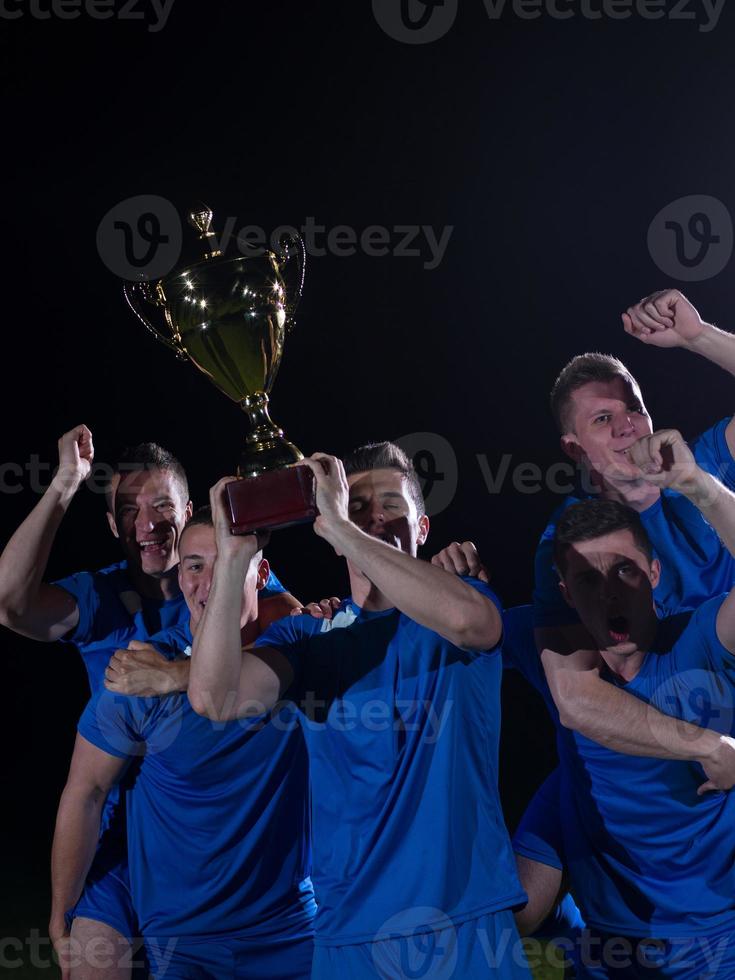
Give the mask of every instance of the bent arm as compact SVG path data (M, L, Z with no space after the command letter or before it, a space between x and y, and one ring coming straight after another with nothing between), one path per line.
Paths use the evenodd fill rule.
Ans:
M127 761L110 755L97 748L78 734L76 740L68 778L58 808L52 851L52 901L51 922L62 923L65 912L72 908L79 899L97 847L102 809L110 788L118 781L127 765Z
M722 330L711 324L705 324L701 333L687 344L689 350L699 354L708 360L727 371L732 375L735 375L735 335ZM726 427L725 436L730 453L735 457L735 414Z
M195 635L192 651L188 696L195 712L214 720L221 721L263 714L271 710L293 679L293 672L286 658L276 651L265 648L242 650L240 624L244 586L249 558L238 555L220 554L215 564L209 597Z
M41 641L52 641L60 638L78 626L79 610L75 598L62 589L42 582L54 538L76 490L76 486L65 486L55 478L39 502L13 535L0 556L0 623L20 634Z
M420 560L365 533L348 521L330 530L330 543L353 564L399 609L410 618L437 633L458 647L471 650L488 650L496 646L502 635L502 620L498 609L490 599L442 567Z
M719 734L662 713L655 708L601 678L599 672L600 657L597 652L581 651L566 657L549 650L543 650L542 662L550 689L559 714L561 724L615 751L630 755L698 762L705 765L721 751Z

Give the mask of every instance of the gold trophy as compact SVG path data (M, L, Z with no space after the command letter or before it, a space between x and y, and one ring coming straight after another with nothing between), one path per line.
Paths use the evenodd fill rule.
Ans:
M300 237L291 235L281 254L266 250L257 255L224 256L211 229L212 211L205 207L190 212L189 221L198 231L204 257L182 269L177 269L158 281L126 283L123 290L128 304L147 329L181 358L189 359L217 388L242 407L248 420L248 431L237 469L240 480L226 487L234 534L273 529L312 520L317 514L313 473L307 466L292 466L304 457L272 421L268 412L269 395L281 361L286 334L293 325L293 313L302 294L306 250Z

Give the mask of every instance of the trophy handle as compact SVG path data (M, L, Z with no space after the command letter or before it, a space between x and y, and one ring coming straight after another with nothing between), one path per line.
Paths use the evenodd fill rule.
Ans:
M295 324L294 313L302 295L306 261L306 251L304 242L300 235L290 233L283 238L283 247L280 271L286 286L286 329L290 331Z
M175 352L178 358L187 359L187 353L176 337L172 339L166 336L152 324L142 310L144 304L159 310L164 304L157 299L157 285L147 282L125 283L122 288L126 300L131 309L149 332L160 342Z

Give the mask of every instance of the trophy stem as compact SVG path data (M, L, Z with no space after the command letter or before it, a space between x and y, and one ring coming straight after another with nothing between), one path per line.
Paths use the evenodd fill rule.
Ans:
M257 476L267 471L281 468L300 461L304 456L295 446L284 437L284 433L270 418L268 410L268 395L264 392L260 391L246 397L239 403L248 417L250 428L238 467L238 476L248 478Z

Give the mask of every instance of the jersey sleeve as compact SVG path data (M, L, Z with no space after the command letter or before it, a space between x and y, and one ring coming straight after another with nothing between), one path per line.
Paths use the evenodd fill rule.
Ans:
M665 670L660 672L657 687L652 693L652 700L661 711L679 717L694 724L731 735L735 732L735 657L720 641L717 634L717 616L727 595L723 595L707 601L698 608L664 662Z
M78 723L78 731L89 742L110 755L122 758L130 758L145 755L146 730L162 699L155 698L136 698L124 696L102 689L89 701Z
M512 844L515 853L561 871L564 870L563 842L560 809L560 772L557 767L547 778L537 791L529 804L513 837Z
M260 594L260 598L269 598L286 592L287 591L275 574L272 569L270 570L268 579Z
M466 576L462 576L462 581L491 601L498 611L500 615L502 625L503 613L503 608L501 600L488 584L476 578ZM482 652L486 653L501 652L503 638L502 633L498 642L494 647Z
M578 614L564 600L559 589L559 579L553 560L553 545L558 517L568 504L566 502L554 514L542 535L537 548L534 561L533 626L539 628L563 626L579 623Z
M100 608L100 597L95 585L95 580L93 574L87 571L76 573L55 581L50 584L64 590L75 598L79 612L79 620L73 632L64 638L69 642L82 644L91 641L94 637L94 623Z
M191 656L192 637L188 623L182 623L157 632L149 641L157 651L170 660L174 660L183 656Z
M718 478L730 489L735 491L735 462L729 449L726 437L726 429L731 420L729 417L722 420L697 438L692 444L691 448L697 462L704 470Z
M254 648L269 648L275 650L287 659L293 671L294 681L292 688L296 687L303 678L306 655L309 637L321 631L321 621L306 615L285 617L270 624L254 643ZM286 692L287 698L290 692Z

